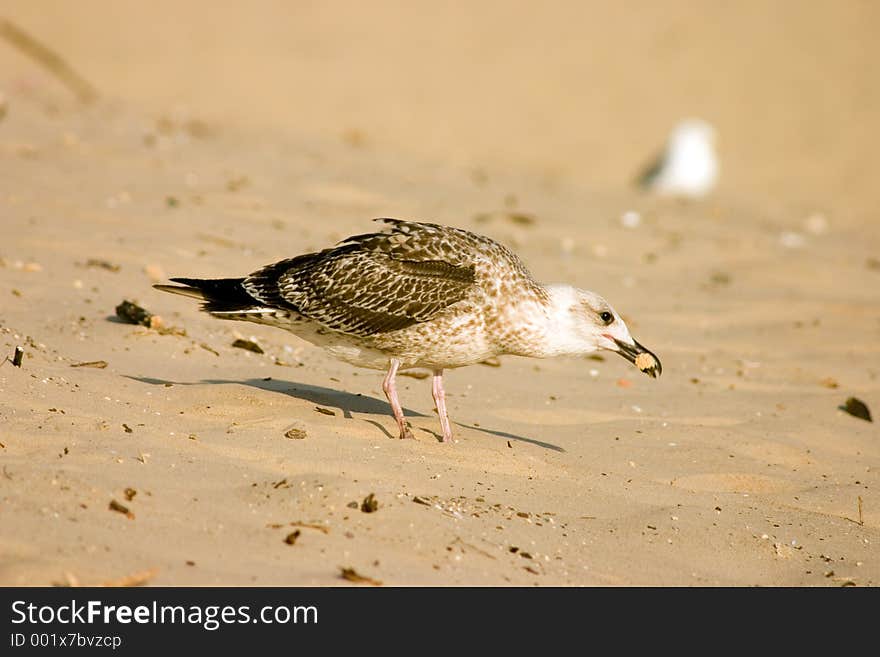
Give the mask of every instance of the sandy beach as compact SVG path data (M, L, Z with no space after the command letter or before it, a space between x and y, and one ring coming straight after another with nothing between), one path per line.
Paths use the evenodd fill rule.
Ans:
M86 104L36 61L0 40L0 360L24 348L23 366L0 365L0 585L363 585L342 578L343 567L383 585L876 586L880 578L880 195L873 162L880 147L880 81L865 63L879 58L877 3L629 3L617 9L598 3L436 5L262 2L221 9L208 2L10 2L0 15L50 46L95 88L98 100ZM663 364L663 377L652 381L614 353L540 361L511 357L446 373L447 399L457 441L441 445L428 379L401 377L398 388L417 440L400 441L376 371L352 368L286 331L208 317L191 301L152 289L172 276L233 277L371 229L374 216L445 223L488 235L516 250L539 281L568 283L603 294ZM633 178L680 118L709 119L718 130L722 169L719 188L700 201L654 197L632 186ZM114 311L126 299L161 317L161 328L125 324ZM870 423L838 409L850 396L864 401L876 420ZM238 338L258 343L263 354L232 346Z

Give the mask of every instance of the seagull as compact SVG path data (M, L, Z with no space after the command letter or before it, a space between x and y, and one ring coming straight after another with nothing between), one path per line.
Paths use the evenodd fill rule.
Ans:
M708 194L716 185L720 169L719 161L715 149L715 130L708 122L698 119L689 119L679 122L672 132L662 153L655 158L653 162L644 168L637 181L640 186L662 195L699 198Z
M432 393L441 426L443 443L454 439L443 387L443 370L467 366L502 354L541 358L586 354L602 349L619 353L652 378L662 373L661 361L632 337L622 317L598 294L566 285L538 284L515 253L492 239L455 227L385 218L375 220L385 225L380 231L347 238L330 248L277 262L244 277L218 279L170 278L180 285L154 285L159 290L196 298L204 311L220 319L249 321L285 329L326 350L329 354L352 365L386 371L382 386L398 426L400 438L413 438L398 397L395 381L398 372L408 368L424 368L433 371Z

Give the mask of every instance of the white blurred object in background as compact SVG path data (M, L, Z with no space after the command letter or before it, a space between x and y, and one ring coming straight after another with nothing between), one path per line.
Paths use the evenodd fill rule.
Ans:
M715 149L715 130L708 122L698 119L688 119L680 122L671 133L664 150L651 164L644 169L638 179L638 184L651 191L662 195L698 198L707 195L716 185L720 170L720 164Z

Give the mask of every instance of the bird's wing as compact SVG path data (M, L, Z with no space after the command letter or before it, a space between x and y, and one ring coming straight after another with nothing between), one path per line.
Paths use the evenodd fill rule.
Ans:
M385 219L386 231L350 237L333 248L287 260L269 266L244 279L243 286L247 292L267 305L292 309L332 330L360 337L365 337L397 330L429 320L448 307L464 299L475 283L475 259L478 255L467 241L468 233L440 226Z

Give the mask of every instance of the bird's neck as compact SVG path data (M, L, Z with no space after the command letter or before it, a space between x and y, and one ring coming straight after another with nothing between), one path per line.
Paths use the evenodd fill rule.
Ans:
M572 309L576 301L577 290L571 286L561 285L547 285L542 287L543 294L538 294L523 298L503 309L503 320L500 324L511 328L500 330L498 343L503 353L522 356L542 358L573 354L587 353L595 350L595 346L584 342L577 329Z

